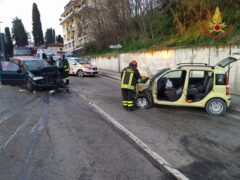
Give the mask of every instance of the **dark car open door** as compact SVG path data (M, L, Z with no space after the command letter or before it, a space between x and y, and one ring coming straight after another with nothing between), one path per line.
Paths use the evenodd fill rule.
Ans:
M26 74L23 72L21 70L18 64L12 63L14 62L4 61L0 61L0 73L2 85L23 85L24 83L25 78Z

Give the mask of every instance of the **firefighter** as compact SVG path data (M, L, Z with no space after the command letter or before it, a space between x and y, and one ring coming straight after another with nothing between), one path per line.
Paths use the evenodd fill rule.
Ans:
M70 69L70 67L68 61L65 56L64 54L62 57L63 74L63 78L67 81L65 81L65 85L69 85L70 81L69 73Z
M123 100L123 107L128 111L132 111L134 110L135 102L135 96L136 84L140 82L142 78L137 68L137 62L134 60L132 60L129 65L129 66L123 69L121 73L121 77L122 81L121 80L121 85Z

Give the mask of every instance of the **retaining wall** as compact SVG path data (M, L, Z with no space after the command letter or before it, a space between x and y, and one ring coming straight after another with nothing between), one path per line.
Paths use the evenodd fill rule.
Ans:
M91 62L97 65L99 69L103 69L111 71L117 72L121 71L124 67L128 66L129 62L134 59L138 61L138 66L140 73L144 76L149 76L154 73L158 70L162 68L174 66L179 63L190 63L188 62L197 63L206 63L211 65L215 65L218 62L225 58L230 54L236 52L240 52L240 45L226 45L228 46L216 47L203 47L189 48L169 49L165 50L153 51L134 53L124 53L119 55L111 56L106 56L91 58ZM230 80L231 90L233 93L240 94L240 61L232 65L230 76Z

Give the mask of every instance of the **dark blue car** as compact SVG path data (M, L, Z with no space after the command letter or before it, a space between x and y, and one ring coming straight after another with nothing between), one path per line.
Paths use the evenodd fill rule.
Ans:
M55 66L48 64L46 61L38 59L13 59L9 61L0 61L0 69L1 79L2 85L15 85L24 86L30 91L38 89L55 89L63 86L63 80L60 72L59 69Z

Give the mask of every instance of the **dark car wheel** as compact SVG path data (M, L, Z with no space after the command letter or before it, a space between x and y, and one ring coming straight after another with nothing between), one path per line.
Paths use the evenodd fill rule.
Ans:
M78 70L77 73L78 76L80 77L84 77L84 72L82 70Z
M138 96L136 100L136 106L140 109L148 109L152 107L153 106L153 102L151 98L151 97L148 96L144 94L142 94Z
M213 99L212 99L207 103L205 108L208 114L216 116L221 116L225 114L227 107L226 103L221 99L217 98Z
M33 91L34 89L33 85L31 81L32 80L28 80L26 84L26 86L29 91Z

